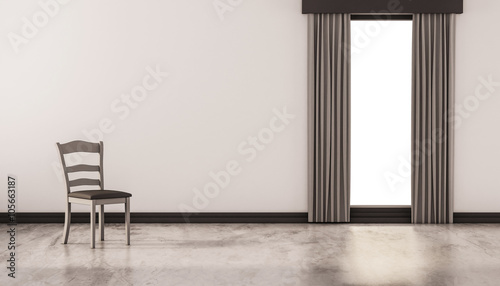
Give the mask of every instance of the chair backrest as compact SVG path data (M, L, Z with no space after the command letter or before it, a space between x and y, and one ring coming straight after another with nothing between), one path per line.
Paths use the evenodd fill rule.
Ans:
M104 189L103 170L103 142L95 143L77 140L63 144L57 143L60 155L62 166L64 173L68 195L71 191L71 187L84 186L99 186L101 190ZM82 164L70 166L67 166L64 154L78 153L80 152L85 153L99 153L99 166ZM85 178L81 178L69 181L69 173L75 173L77 172L99 172L99 179Z

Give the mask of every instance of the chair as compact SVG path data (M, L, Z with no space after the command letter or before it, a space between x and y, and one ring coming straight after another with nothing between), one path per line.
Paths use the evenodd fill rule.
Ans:
M109 204L125 204L125 217L126 239L126 244L130 246L130 197L133 196L129 193L104 189L103 164L103 142L95 143L80 141L74 141L64 144L57 143L60 155L66 183L67 191L64 231L63 236L63 243L67 244L68 240L71 220L71 203L90 205L91 244L91 248L95 248L95 219L96 221L95 207L99 205L99 226L100 240L104 242L104 205ZM99 166L80 164L67 167L64 155L77 152L92 153L99 153ZM69 178L69 174L79 172L98 172L100 179L82 178L71 180ZM79 186L99 186L98 190L71 191L71 188Z

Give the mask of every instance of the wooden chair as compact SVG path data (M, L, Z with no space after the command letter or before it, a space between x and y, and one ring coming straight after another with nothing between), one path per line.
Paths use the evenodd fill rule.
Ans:
M109 204L125 204L125 217L126 239L126 244L130 246L130 200L131 194L125 192L109 190L104 190L103 161L103 142L95 143L80 141L74 141L64 144L57 143L59 151L66 182L67 192L65 219L63 238L63 243L67 244L69 234L71 219L71 203L90 205L91 244L91 248L95 248L95 222L96 218L95 211L95 206L100 206L99 211L99 224L100 240L104 242L104 205ZM99 153L99 166L82 164L67 167L64 155L77 152L94 153ZM73 180L69 180L69 174L79 172L98 172L100 179L82 178ZM100 188L96 190L71 191L71 188L78 186L97 186Z

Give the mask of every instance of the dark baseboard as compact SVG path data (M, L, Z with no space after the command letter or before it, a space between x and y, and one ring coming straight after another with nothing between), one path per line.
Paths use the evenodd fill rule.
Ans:
M131 213L131 223L307 223L307 213L165 213L156 212L152 213ZM64 213L16 213L16 219L17 223L64 223ZM124 223L124 213L105 213L105 219L106 223ZM72 223L90 223L90 218L89 213L74 212L71 218ZM2 213L0 217L0 223L8 223L8 213Z
M411 208L407 207L387 208L388 207L380 208L359 208L351 207L351 223L411 223Z
M454 213L454 223L500 223L500 213Z
M155 212L153 213L131 213L131 222L134 223L308 223L308 213L165 213ZM411 218L410 209L402 208L351 208L351 223L411 223ZM17 213L16 216L17 223L64 223L64 213ZM89 213L76 212L72 214L72 223L90 223ZM124 213L106 213L106 223L124 223ZM0 223L8 223L8 217L5 212L0 217Z
M307 213L183 213L156 213L131 213L131 222L134 223L307 223L308 219ZM393 223L402 224L407 223L411 223L411 208L351 208L351 223L380 223L378 224ZM44 213L17 213L16 216L17 223L64 223L64 213L42 212ZM500 213L454 213L454 223L500 223ZM76 212L72 214L72 223L90 223L89 213ZM106 223L124 223L124 213L106 213ZM9 218L7 213L0 213L0 224L8 223Z

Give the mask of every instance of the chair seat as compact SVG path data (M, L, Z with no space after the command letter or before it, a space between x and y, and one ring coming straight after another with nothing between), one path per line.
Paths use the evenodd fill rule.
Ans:
M106 190L92 190L88 191L77 191L69 193L68 196L69 197L84 199L91 200L102 199L123 198L127 198L133 196L129 193L120 191Z

